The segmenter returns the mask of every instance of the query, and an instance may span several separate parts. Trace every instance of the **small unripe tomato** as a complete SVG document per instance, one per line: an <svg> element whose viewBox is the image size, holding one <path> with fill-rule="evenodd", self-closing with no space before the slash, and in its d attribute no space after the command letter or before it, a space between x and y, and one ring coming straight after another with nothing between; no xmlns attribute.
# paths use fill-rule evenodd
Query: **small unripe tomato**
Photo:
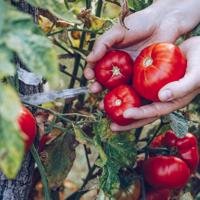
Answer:
<svg viewBox="0 0 200 200"><path fill-rule="evenodd" d="M133 119L128 119L123 117L123 112L129 108L135 107L139 107L141 105L141 101L140 98L134 90L133 88L127 85L122 85L115 88L106 94L104 98L104 107L107 114L110 119L111 117L111 120L120 125L127 125L133 122L135 120Z"/></svg>
<svg viewBox="0 0 200 200"><path fill-rule="evenodd" d="M123 51L119 50L113 50L108 52L107 52L103 58L97 62L97 63L94 69L95 73L95 76L98 82L102 84L105 88L112 89L120 85L129 83L131 79L132 75L133 67L133 61L129 54Z"/></svg>
<svg viewBox="0 0 200 200"><path fill-rule="evenodd" d="M30 148L33 143L37 132L36 127L36 121L34 117L30 111L26 108L23 106L21 109L20 113L18 117L18 124L24 138L25 151L28 152ZM24 136L25 134L25 138Z"/></svg>

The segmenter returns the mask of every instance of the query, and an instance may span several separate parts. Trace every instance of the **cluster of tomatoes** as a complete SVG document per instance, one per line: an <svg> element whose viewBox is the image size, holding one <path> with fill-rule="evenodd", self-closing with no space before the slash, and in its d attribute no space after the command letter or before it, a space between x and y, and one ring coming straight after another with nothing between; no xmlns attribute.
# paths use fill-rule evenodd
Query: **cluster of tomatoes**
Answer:
<svg viewBox="0 0 200 200"><path fill-rule="evenodd" d="M105 96L104 100L104 104L105 110L108 116L115 122L120 125L127 125L134 121L133 119L128 119L123 117L123 112L129 108L142 106L142 100L140 99L144 98L151 101L159 101L158 93L161 88L168 83L178 80L184 76L186 70L186 66L187 62L184 56L178 47L172 44L168 43L157 43L149 46L142 50L141 52L134 62L129 54L123 51L119 50L112 50L107 53L101 60L99 60L95 67L95 74L97 81L103 85L106 88L110 90Z"/></svg>
<svg viewBox="0 0 200 200"><path fill-rule="evenodd" d="M191 174L195 172L198 166L199 162L199 156L198 143L197 138L192 134L188 132L184 138L178 138L173 131L170 130L165 133L154 138L151 144L151 148L165 148L168 150L170 155L152 155L146 160L142 162L143 173L146 182L153 188L157 190L165 191L166 195L161 198L164 200L168 200L169 197L172 190L176 189L180 189L184 187L187 183L189 179Z"/></svg>

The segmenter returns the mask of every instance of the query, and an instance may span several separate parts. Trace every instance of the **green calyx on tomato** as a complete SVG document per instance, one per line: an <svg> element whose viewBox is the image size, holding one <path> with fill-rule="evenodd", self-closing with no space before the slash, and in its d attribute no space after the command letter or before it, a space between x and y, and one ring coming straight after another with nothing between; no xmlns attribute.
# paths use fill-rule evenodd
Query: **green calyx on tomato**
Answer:
<svg viewBox="0 0 200 200"><path fill-rule="evenodd" d="M120 85L109 92L105 95L104 100L104 107L107 114L109 118L110 118L116 123L120 125L127 125L133 122L135 120L124 118L123 115L124 111L128 109L129 108L135 107L139 107L141 105L141 101L140 98L134 90L134 89L127 85Z"/></svg>
<svg viewBox="0 0 200 200"><path fill-rule="evenodd" d="M134 65L133 76L132 81L133 79L133 87L137 90L138 94L147 99L153 101L159 101L158 94L159 90L164 86L169 83L178 80L184 76L186 69L187 62L179 47L169 43L157 43L149 46L142 50L138 57L136 59Z"/></svg>
<svg viewBox="0 0 200 200"><path fill-rule="evenodd" d="M24 139L25 151L28 152L30 148L33 143L37 132L36 127L36 121L34 117L30 111L26 108L23 105L20 112L20 113L18 117L18 124L20 129L22 133L22 135Z"/></svg>
<svg viewBox="0 0 200 200"><path fill-rule="evenodd" d="M185 161L189 167L191 171L192 172L193 172L197 169L199 162L199 154L197 138L192 134L191 133L187 133L184 138L178 138L173 131L169 130L164 134L156 137L152 142L151 146L154 147L166 147L170 149L174 149L174 147L177 151L177 157L178 157Z"/></svg>
<svg viewBox="0 0 200 200"><path fill-rule="evenodd" d="M124 84L128 84L130 81L132 76L133 66L133 61L129 54L124 51L118 50L112 50L108 52L107 52L105 56L100 60L97 63L94 69L95 73L95 76L98 82L102 84L105 88L112 89L120 85Z"/></svg>

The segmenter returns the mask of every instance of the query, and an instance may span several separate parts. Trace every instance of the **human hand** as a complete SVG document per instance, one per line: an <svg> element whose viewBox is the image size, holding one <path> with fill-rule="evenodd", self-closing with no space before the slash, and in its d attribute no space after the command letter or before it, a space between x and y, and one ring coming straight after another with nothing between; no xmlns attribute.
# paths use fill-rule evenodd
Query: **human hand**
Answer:
<svg viewBox="0 0 200 200"><path fill-rule="evenodd" d="M185 54L187 61L187 70L185 76L181 79L177 81L169 83L162 88L159 92L159 97L162 102L155 102L151 104L142 106L138 108L133 108L129 109L124 112L124 118L132 118L136 120L135 122L127 126L120 126L114 123L111 124L111 130L116 131L128 130L132 128L137 128L145 125L152 122L160 117L178 109L182 108L191 102L194 97L200 93L200 78L199 80L200 68L199 64L200 62L200 37L194 37L187 40L180 45L181 50Z"/></svg>
<svg viewBox="0 0 200 200"><path fill-rule="evenodd" d="M148 45L157 42L173 42L181 35L189 31L199 22L200 16L199 12L200 6L199 0L184 0L180 1L170 0L161 1L163 0L158 0L149 7L141 11L135 13L131 15L126 18L125 23L129 30L124 29L120 24L115 25L114 27L102 35L96 42L94 46L93 50L87 58L88 66L84 71L85 77L90 80L94 78L94 72L92 68L98 60L102 58L109 49L114 48L122 48L127 51L134 59L142 49ZM102 89L101 85L97 81L91 85L90 90L94 93L98 92Z"/></svg>

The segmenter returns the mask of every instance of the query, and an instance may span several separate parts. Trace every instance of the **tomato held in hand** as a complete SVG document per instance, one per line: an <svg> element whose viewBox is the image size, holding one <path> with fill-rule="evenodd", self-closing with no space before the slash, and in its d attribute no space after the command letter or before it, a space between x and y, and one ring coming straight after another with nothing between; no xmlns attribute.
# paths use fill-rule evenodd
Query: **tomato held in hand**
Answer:
<svg viewBox="0 0 200 200"><path fill-rule="evenodd" d="M133 122L135 120L131 119L127 119L123 117L123 112L129 108L135 107L139 107L141 105L141 101L140 98L134 90L130 86L124 85L122 85L115 88L106 94L104 98L104 107L107 114L113 121L120 125L127 125Z"/></svg>
<svg viewBox="0 0 200 200"><path fill-rule="evenodd" d="M95 76L98 82L102 84L105 88L111 89L120 85L125 84L126 84L131 80L133 68L133 61L128 53L118 50L113 50L106 53L106 55L99 61L98 61L95 67Z"/></svg>
<svg viewBox="0 0 200 200"><path fill-rule="evenodd" d="M24 145L25 143L25 148L26 152L28 152L30 148L30 147L33 143L36 135L36 121L34 117L30 111L27 108L23 107L22 107L18 118L18 122L20 129L23 133L23 137L25 133Z"/></svg>
<svg viewBox="0 0 200 200"><path fill-rule="evenodd" d="M171 193L169 189L152 189L148 191L147 190L146 196L146 200L169 200L170 198L170 193Z"/></svg>
<svg viewBox="0 0 200 200"><path fill-rule="evenodd" d="M149 46L142 50L142 51L136 59L134 64L133 81L133 85L138 93L145 98L152 101L159 101L158 94L159 90L165 85L171 82L176 81L183 77L185 73L186 69L186 64L187 64L186 60L184 56L178 47L172 44L168 43L158 43Z"/></svg>
<svg viewBox="0 0 200 200"><path fill-rule="evenodd" d="M164 189L178 189L184 187L188 181L190 176L190 170L185 162L181 159L174 156L155 156L157 157L152 157L146 160L145 161L143 167L144 173L144 177L147 183L153 187L155 188Z"/></svg>

